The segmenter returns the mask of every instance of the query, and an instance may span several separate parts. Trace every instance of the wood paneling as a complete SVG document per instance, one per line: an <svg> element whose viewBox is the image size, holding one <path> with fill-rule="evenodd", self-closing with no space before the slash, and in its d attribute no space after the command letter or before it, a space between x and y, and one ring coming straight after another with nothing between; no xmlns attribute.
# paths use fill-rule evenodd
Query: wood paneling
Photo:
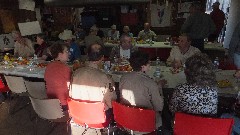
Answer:
<svg viewBox="0 0 240 135"><path fill-rule="evenodd" d="M14 16L12 12L13 11L7 10L0 10L0 19L2 26L1 33L9 33L17 28L15 26L15 21Z"/></svg>

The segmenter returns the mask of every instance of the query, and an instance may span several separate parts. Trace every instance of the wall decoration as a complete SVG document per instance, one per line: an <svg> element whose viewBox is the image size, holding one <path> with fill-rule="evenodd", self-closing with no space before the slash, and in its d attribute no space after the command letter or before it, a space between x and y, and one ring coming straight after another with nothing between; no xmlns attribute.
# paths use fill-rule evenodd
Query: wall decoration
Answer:
<svg viewBox="0 0 240 135"><path fill-rule="evenodd" d="M172 9L172 3L169 3L168 6L166 4L160 5L162 6L155 4L151 4L151 26L154 27L167 27L171 26L171 23L172 19L171 21L172 11L171 13Z"/></svg>
<svg viewBox="0 0 240 135"><path fill-rule="evenodd" d="M31 0L19 0L19 9L23 9L27 10L34 11L35 7L35 2Z"/></svg>
<svg viewBox="0 0 240 135"><path fill-rule="evenodd" d="M11 33L9 34L4 34L0 35L0 49L3 50L5 48L13 48L14 46L14 41L12 37Z"/></svg>
<svg viewBox="0 0 240 135"><path fill-rule="evenodd" d="M22 36L37 34L42 33L39 22L37 21L32 21L34 22L19 23L18 22L19 29L21 33Z"/></svg>
<svg viewBox="0 0 240 135"><path fill-rule="evenodd" d="M12 12L8 10L0 10L0 20L3 27L3 29L2 27L3 33L9 33L16 29L15 27L14 18Z"/></svg>

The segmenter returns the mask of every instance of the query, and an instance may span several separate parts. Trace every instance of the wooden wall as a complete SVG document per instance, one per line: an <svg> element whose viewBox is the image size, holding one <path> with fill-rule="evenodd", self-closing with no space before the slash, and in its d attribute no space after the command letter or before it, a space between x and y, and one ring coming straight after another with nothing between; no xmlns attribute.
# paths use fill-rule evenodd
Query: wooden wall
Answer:
<svg viewBox="0 0 240 135"><path fill-rule="evenodd" d="M34 11L31 11L19 9L18 4L18 0L0 0L0 34L3 33L9 33L13 30L17 30L18 28L18 27L17 23L26 22L26 20L31 21L35 21L36 19L36 15Z"/></svg>

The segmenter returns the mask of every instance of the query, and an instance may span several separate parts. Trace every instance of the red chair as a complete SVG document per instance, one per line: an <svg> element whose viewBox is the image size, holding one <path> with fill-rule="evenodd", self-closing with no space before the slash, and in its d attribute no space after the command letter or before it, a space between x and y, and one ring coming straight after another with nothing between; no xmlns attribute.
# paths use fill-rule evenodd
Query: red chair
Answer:
<svg viewBox="0 0 240 135"><path fill-rule="evenodd" d="M69 111L69 115L73 118L73 121L77 124L81 126L84 126L87 130L88 128L99 129L108 128L110 124L110 119L107 119L106 116L105 111L105 107L104 103L100 102L94 102L78 101L73 99L69 99L68 102ZM108 132L109 134L109 129Z"/></svg>
<svg viewBox="0 0 240 135"><path fill-rule="evenodd" d="M175 116L174 135L230 135L231 133L233 122L234 122L233 119L225 119L215 118L211 118L196 116L188 114L180 113L176 112L175 115Z"/></svg>
<svg viewBox="0 0 240 135"><path fill-rule="evenodd" d="M226 70L237 70L237 69L236 65L227 61L220 61L219 65L219 69Z"/></svg>
<svg viewBox="0 0 240 135"><path fill-rule="evenodd" d="M8 86L3 83L1 77L0 80L0 92L9 92L10 90Z"/></svg>
<svg viewBox="0 0 240 135"><path fill-rule="evenodd" d="M149 132L147 133L153 132L156 130L155 115L155 111L151 110L144 109L132 107L126 106L121 104L114 101L112 102L113 108L114 118L117 123L120 127L123 127L131 130L131 131L133 135L133 131L144 132Z"/></svg>

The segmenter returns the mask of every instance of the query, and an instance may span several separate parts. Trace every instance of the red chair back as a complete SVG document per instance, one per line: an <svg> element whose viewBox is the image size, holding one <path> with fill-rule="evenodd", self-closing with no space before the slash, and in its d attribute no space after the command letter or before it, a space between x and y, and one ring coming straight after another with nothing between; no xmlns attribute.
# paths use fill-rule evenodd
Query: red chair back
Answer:
<svg viewBox="0 0 240 135"><path fill-rule="evenodd" d="M1 77L0 80L0 92L6 92L10 91L9 87L3 83Z"/></svg>
<svg viewBox="0 0 240 135"><path fill-rule="evenodd" d="M145 132L151 132L155 130L156 130L155 119L155 111L151 110L144 109L131 107L123 105L114 101L112 102L113 108L114 118L117 123L118 124L124 127L134 131Z"/></svg>
<svg viewBox="0 0 240 135"><path fill-rule="evenodd" d="M175 116L174 135L230 135L231 133L233 123L233 119L229 119L211 118L197 116L181 113L176 112L175 115Z"/></svg>
<svg viewBox="0 0 240 135"><path fill-rule="evenodd" d="M84 126L86 125L91 128L103 128L108 126L109 122L109 121L106 120L105 107L104 103L100 102L94 102L78 101L73 99L69 99L68 102L69 110L69 114L73 119L74 122L82 126Z"/></svg>

